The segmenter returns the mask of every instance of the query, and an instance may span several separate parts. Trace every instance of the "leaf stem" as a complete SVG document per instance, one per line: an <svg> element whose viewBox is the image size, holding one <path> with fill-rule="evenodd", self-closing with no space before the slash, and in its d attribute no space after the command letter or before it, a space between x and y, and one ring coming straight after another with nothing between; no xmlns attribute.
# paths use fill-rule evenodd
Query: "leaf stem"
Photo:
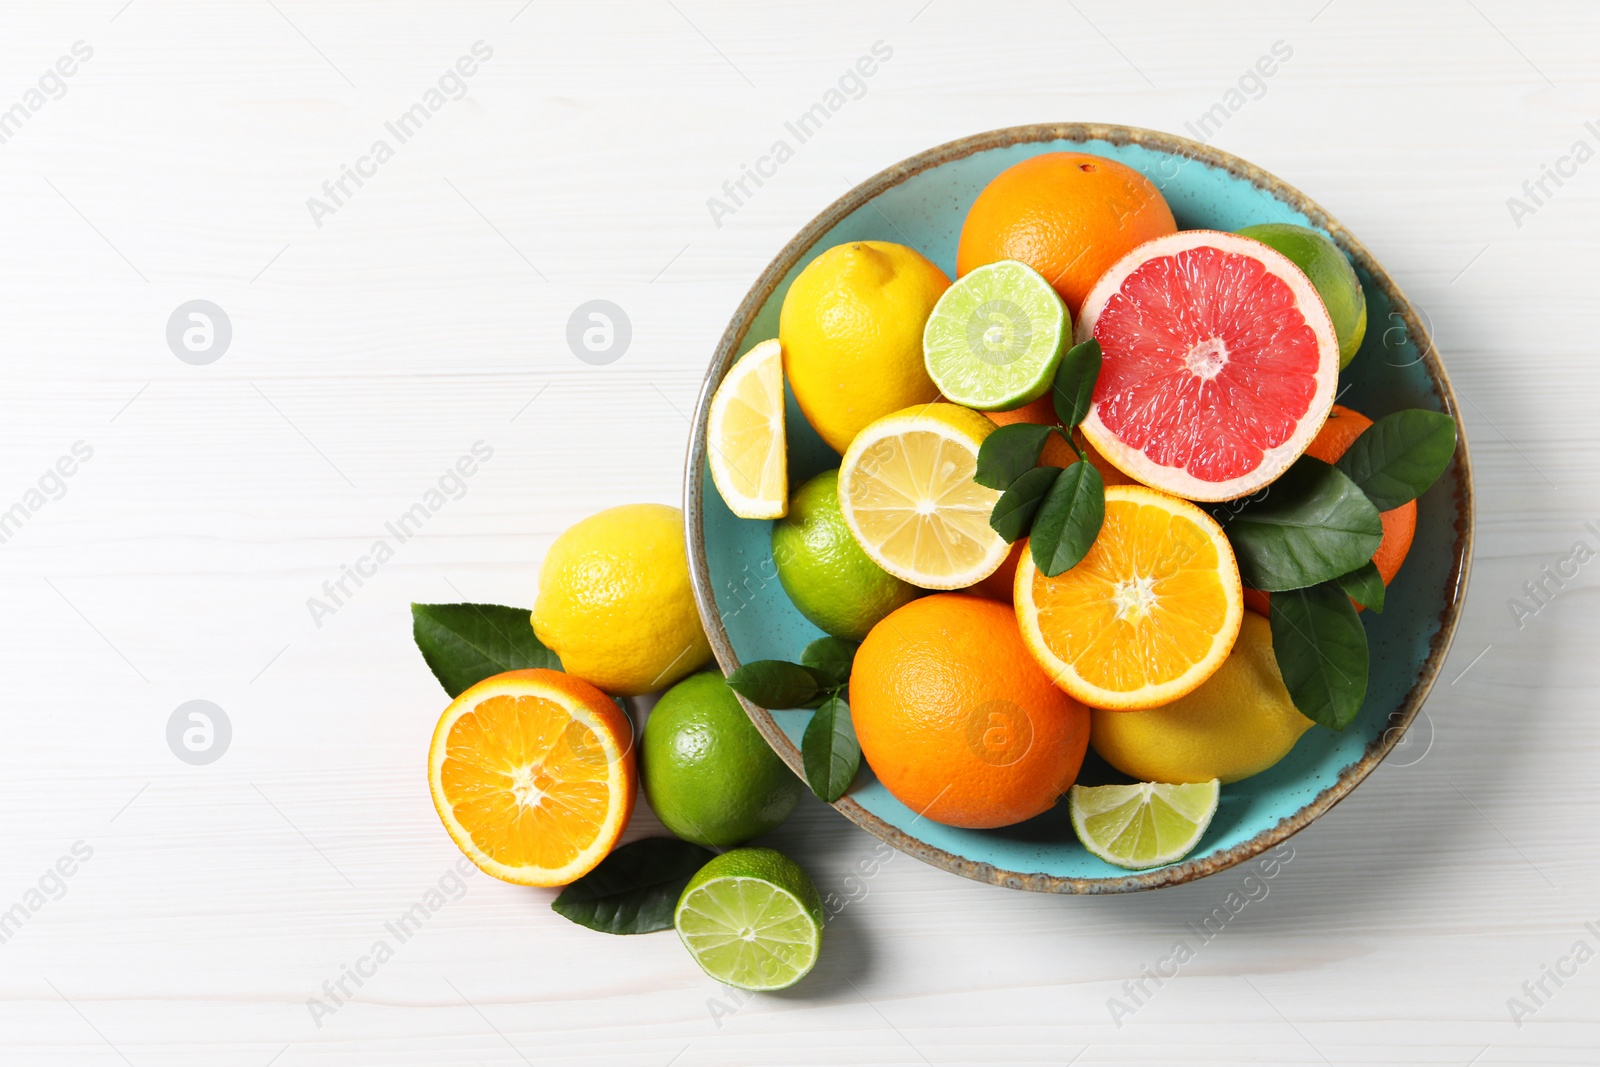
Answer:
<svg viewBox="0 0 1600 1067"><path fill-rule="evenodd" d="M1081 461L1087 461L1087 457L1076 441L1070 428L1065 428L1059 425L1050 427L1051 431L1060 435Z"/></svg>

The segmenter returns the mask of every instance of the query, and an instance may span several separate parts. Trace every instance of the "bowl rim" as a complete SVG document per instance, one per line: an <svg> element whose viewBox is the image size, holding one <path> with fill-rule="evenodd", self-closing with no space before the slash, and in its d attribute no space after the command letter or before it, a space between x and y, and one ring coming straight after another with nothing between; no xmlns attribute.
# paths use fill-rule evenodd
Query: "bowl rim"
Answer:
<svg viewBox="0 0 1600 1067"><path fill-rule="evenodd" d="M920 152L859 183L813 218L778 252L740 302L714 352L698 397L685 464L683 508L693 595L719 667L727 674L740 666L717 609L705 551L702 508L708 403L739 351L756 315L788 272L836 225L885 191L926 170L982 152L1016 145L1058 141L1141 145L1224 170L1293 207L1330 235L1389 300L1415 342L1439 403L1457 421L1458 433L1453 489L1457 508L1452 566L1428 655L1401 703L1390 713L1387 727L1327 788L1275 825L1226 850L1148 871L1101 878L1080 878L1008 870L970 860L924 842L873 814L847 794L831 805L858 826L923 862L980 882L1030 891L1072 894L1126 893L1182 884L1237 865L1288 839L1332 808L1368 776L1401 739L1435 683L1454 637L1468 584L1474 528L1474 493L1466 435L1459 405L1431 337L1408 299L1360 241L1301 191L1244 159L1199 142L1163 132L1113 124L1069 122L1008 127L968 136ZM768 711L738 698L760 733L796 774L804 778L801 753Z"/></svg>

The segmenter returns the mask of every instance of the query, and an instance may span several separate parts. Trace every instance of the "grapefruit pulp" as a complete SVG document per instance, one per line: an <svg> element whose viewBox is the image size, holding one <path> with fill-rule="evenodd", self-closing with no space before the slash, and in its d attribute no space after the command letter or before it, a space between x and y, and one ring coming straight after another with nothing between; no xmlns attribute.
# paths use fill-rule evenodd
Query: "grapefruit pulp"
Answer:
<svg viewBox="0 0 1600 1067"><path fill-rule="evenodd" d="M1147 241L1122 258L1101 277L1084 303L1075 341L1099 340L1104 362L1083 432L1105 459L1137 481L1189 500L1221 502L1254 493L1281 475L1314 439L1332 407L1339 368L1338 340L1328 313L1307 276L1286 257L1259 242L1218 231L1184 231Z"/></svg>

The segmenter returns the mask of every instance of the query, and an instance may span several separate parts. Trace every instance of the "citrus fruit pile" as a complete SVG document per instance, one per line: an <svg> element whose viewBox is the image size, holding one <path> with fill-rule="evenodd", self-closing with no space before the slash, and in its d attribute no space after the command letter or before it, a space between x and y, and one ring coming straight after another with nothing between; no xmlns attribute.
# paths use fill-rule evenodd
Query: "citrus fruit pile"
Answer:
<svg viewBox="0 0 1600 1067"><path fill-rule="evenodd" d="M578 522L548 548L532 610L485 604L413 604L414 640L451 700L435 726L426 764L433 803L449 837L481 870L515 885L563 888L551 908L589 929L628 935L672 928L707 975L738 988L775 991L800 981L816 964L830 902L790 858L749 842L779 827L809 791L831 804L851 790L863 760L886 789L921 818L980 831L1025 822L1066 800L1074 833L1093 857L1136 870L1176 862L1201 844L1227 785L1275 766L1314 725L1343 730L1363 708L1368 661L1361 611L1379 612L1416 531L1417 499L1452 460L1456 425L1438 412L1398 411L1375 421L1334 403L1341 369L1357 356L1367 323L1362 283L1341 250L1321 231L1271 219L1235 233L1181 229L1159 190L1136 169L1090 153L1051 151L1005 169L974 199L961 230L954 282L924 252L888 241L858 240L821 250L788 285L776 329L731 365L706 407L707 464L718 492L735 517L768 523L777 578L796 610L821 631L796 660L747 661L727 677L714 668L691 588L681 511L651 503L613 508ZM839 462L791 489L785 393ZM775 752L739 700L767 709L807 709L798 776ZM641 794L667 833L619 845ZM1128 781L1090 784L1077 780L1090 748ZM640 729L627 698L661 693Z"/></svg>
<svg viewBox="0 0 1600 1067"><path fill-rule="evenodd" d="M1157 187L1132 167L1088 153L1051 151L1003 170L973 201L961 231L953 282L919 249L864 240L825 248L798 273L783 300L777 332L735 363L710 404L709 467L726 504L741 519L772 519L776 572L796 609L842 648L843 672L817 670L813 645L801 662L756 661L730 675L732 689L762 708L816 708L802 746L810 786L823 799L837 799L863 758L886 789L920 817L974 830L1030 820L1067 796L1072 826L1089 853L1136 870L1178 861L1201 841L1226 785L1274 767L1314 725L1343 730L1363 707L1369 656L1359 610L1378 610L1412 542L1418 497L1448 466L1457 442L1453 420L1432 411L1398 411L1375 422L1335 403L1340 372L1358 354L1366 327L1365 292L1348 258L1323 232L1271 220L1232 233L1181 228ZM807 422L841 460L784 501L775 471L786 470L785 380ZM1089 747L1132 784L1076 784ZM738 431L722 431L722 409L746 413Z"/></svg>
<svg viewBox="0 0 1600 1067"><path fill-rule="evenodd" d="M711 654L691 593L682 512L663 505L626 505L584 519L557 538L545 556L533 610L482 604L413 605L415 639L426 661L453 700L437 722L427 760L434 808L453 842L482 870L511 884L565 888L551 904L555 912L592 929L623 935L675 928L689 954L716 980L754 991L784 988L805 977L819 954L824 912L818 892L801 867L770 848L736 847L783 824L806 789L763 738L719 671L705 669ZM811 490L814 529L797 534L813 558L807 583L857 586L865 560L839 519L831 482ZM757 352L747 373L730 379L728 398L714 418L728 438L731 470L766 446L760 396L782 373ZM915 591L884 575L864 609L840 590L815 602L844 628L861 625L862 616L905 603ZM671 837L647 837L619 846L641 793ZM729 484L730 496L755 509L771 486L772 468L757 466L758 477ZM642 729L636 730L625 697L661 692ZM775 467L780 489L787 479L781 462Z"/></svg>

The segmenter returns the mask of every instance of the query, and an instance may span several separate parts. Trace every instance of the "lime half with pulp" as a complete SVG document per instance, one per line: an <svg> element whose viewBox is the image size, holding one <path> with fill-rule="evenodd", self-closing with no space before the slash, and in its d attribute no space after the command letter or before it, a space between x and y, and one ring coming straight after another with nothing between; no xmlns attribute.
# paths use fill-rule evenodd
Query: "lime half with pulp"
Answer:
<svg viewBox="0 0 1600 1067"><path fill-rule="evenodd" d="M1049 389L1072 330L1068 311L1050 283L1034 269L1014 260L1003 260L974 269L946 290L937 302L924 329L924 353L927 372L948 400L977 410L1008 410L1038 399Z"/></svg>
<svg viewBox="0 0 1600 1067"><path fill-rule="evenodd" d="M706 864L686 885L675 910L675 928L689 952L710 978L742 990L767 991L790 987L807 974L816 963L822 938L823 912L819 893L803 869L782 854L767 848L744 848L727 851Z"/></svg>
<svg viewBox="0 0 1600 1067"><path fill-rule="evenodd" d="M1123 868L1142 869L1173 863L1187 855L1202 838L1218 806L1221 782L1214 778L1208 782L1184 784L1145 783L1088 787L1075 784L1069 792L1069 814L1076 833L1088 852L1109 863Z"/></svg>

